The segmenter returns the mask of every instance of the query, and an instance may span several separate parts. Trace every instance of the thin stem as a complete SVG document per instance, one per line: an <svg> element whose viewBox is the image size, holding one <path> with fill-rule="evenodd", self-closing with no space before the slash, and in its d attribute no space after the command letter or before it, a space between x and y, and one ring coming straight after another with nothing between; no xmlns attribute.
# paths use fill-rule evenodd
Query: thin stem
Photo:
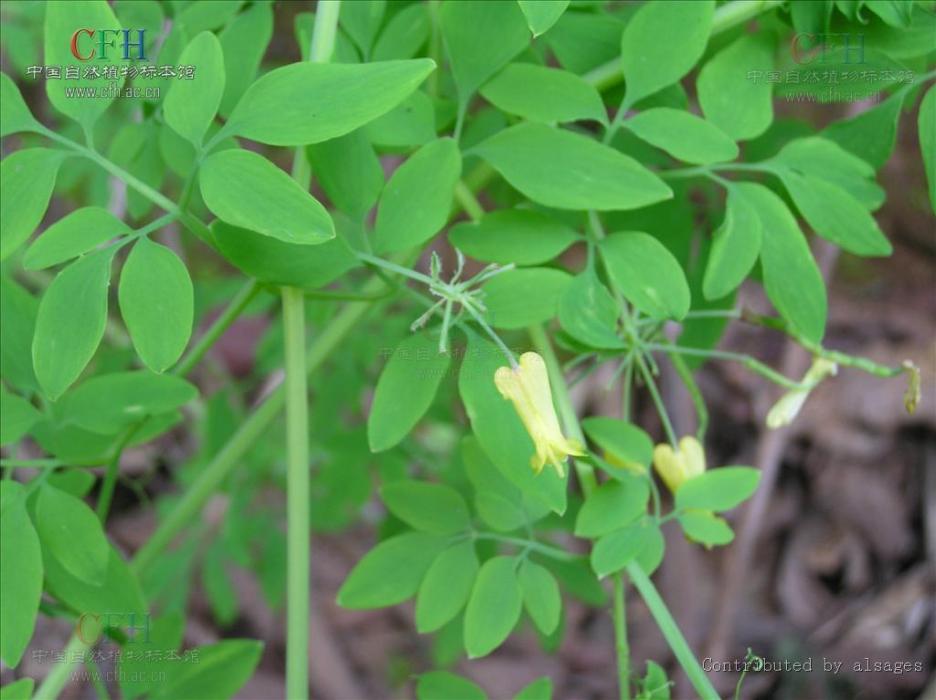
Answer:
<svg viewBox="0 0 936 700"><path fill-rule="evenodd" d="M411 269L373 255L361 252L356 252L357 257L363 262L404 276L427 285L432 286L436 284L435 280L428 276Z"/></svg>
<svg viewBox="0 0 936 700"><path fill-rule="evenodd" d="M742 353L696 348L690 348L669 344L646 343L644 347L648 350L664 352L671 355L676 354L694 356L738 362L744 365L748 369L766 378L787 389L800 389L809 388L808 386L788 378L763 363L748 355Z"/></svg>
<svg viewBox="0 0 936 700"><path fill-rule="evenodd" d="M552 391L565 431L582 444L586 443L585 437L577 418L560 365L552 346L541 325L535 325L528 329L531 340L538 353L542 356L546 365ZM586 498L597 488L597 480L592 466L583 460L574 460L575 470Z"/></svg>
<svg viewBox="0 0 936 700"><path fill-rule="evenodd" d="M287 441L287 647L286 673L287 697L291 699L308 698L309 599L310 577L310 516L309 435L307 397L307 379L305 363L305 327L304 298L300 289L287 287L282 289L285 353L285 390Z"/></svg>
<svg viewBox="0 0 936 700"><path fill-rule="evenodd" d="M625 587L622 574L619 572L613 575L614 619L615 640L618 671L619 691L621 700L630 700L630 665L625 606Z"/></svg>
<svg viewBox="0 0 936 700"><path fill-rule="evenodd" d="M455 199L472 220L476 222L482 218L485 212L482 206L468 186L460 179L456 184L454 192Z"/></svg>
<svg viewBox="0 0 936 700"><path fill-rule="evenodd" d="M64 463L56 459L24 459L5 459L0 459L0 467L13 469L18 468L47 469L53 469L64 465Z"/></svg>
<svg viewBox="0 0 936 700"><path fill-rule="evenodd" d="M575 554L562 549L539 542L535 540L508 536L498 534L489 532L478 532L473 535L474 540L490 540L522 547L530 551L534 551L554 559L562 561L577 561L582 559L582 555Z"/></svg>
<svg viewBox="0 0 936 700"><path fill-rule="evenodd" d="M513 352L503 341L500 337L489 325L471 303L463 303L462 308L469 313L477 324L481 327L505 356L511 367L516 368L518 364Z"/></svg>
<svg viewBox="0 0 936 700"><path fill-rule="evenodd" d="M705 401L690 369L681 355L674 353L669 355L670 360L688 392L693 403L697 417L697 428L696 435L699 441L704 443L704 437L708 426L709 416Z"/></svg>
<svg viewBox="0 0 936 700"><path fill-rule="evenodd" d="M626 567L627 572L650 611L663 635L683 669L696 692L704 700L719 700L719 697L697 660L664 602L650 579L638 563L632 560Z"/></svg>
<svg viewBox="0 0 936 700"><path fill-rule="evenodd" d="M186 376L202 359L207 352L228 329L260 291L260 284L252 278L240 289L221 314L175 367L172 373L178 376Z"/></svg>
<svg viewBox="0 0 936 700"><path fill-rule="evenodd" d="M678 441L667 411L655 383L652 375L643 356L639 352L636 356L637 368L643 377L661 420L668 440L675 449L677 447Z"/></svg>
<svg viewBox="0 0 936 700"><path fill-rule="evenodd" d="M112 501L119 470L120 460L124 450L136 433L142 423L139 422L127 428L108 464L105 476L98 499L96 513L101 523L105 523L107 518Z"/></svg>
<svg viewBox="0 0 936 700"><path fill-rule="evenodd" d="M33 695L33 700L55 700L70 679L73 659L88 649L88 645L83 642L78 635L74 633L63 651L63 661L53 664L50 671Z"/></svg>
<svg viewBox="0 0 936 700"><path fill-rule="evenodd" d="M629 90L623 98L616 113L612 121L607 128L603 137L603 143L608 144L612 141L613 137L622 125L627 112L631 106L631 102L629 98Z"/></svg>

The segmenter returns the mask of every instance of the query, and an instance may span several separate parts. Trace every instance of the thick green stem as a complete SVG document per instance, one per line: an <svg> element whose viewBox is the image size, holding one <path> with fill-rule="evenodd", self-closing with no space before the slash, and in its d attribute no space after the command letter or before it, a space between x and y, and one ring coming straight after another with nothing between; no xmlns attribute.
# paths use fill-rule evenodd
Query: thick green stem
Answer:
<svg viewBox="0 0 936 700"><path fill-rule="evenodd" d="M285 355L285 389L287 444L287 648L286 675L287 699L298 700L308 697L310 552L310 516L309 435L305 357L305 328L304 297L301 290L289 287L282 289Z"/></svg>
<svg viewBox="0 0 936 700"><path fill-rule="evenodd" d="M560 365L550 342L543 329L539 324L528 329L533 345L545 361L552 391L565 431L574 438L585 444L585 436L580 426L569 396L567 385ZM582 460L574 460L577 475L583 491L587 497L597 486L597 481L593 467Z"/></svg>
<svg viewBox="0 0 936 700"><path fill-rule="evenodd" d="M241 462L243 455L264 436L270 425L279 414L285 403L285 388L281 385L270 394L266 399L241 425L239 429L217 455L201 472L196 480L184 493L178 503L134 557L132 567L138 573L149 567L184 527L197 518L198 514L213 493L220 487L224 480ZM322 331L310 347L306 357L306 370L311 374L335 351L354 326L360 321L372 306L366 303L349 303ZM365 291L376 292L384 286L380 280L373 280L365 287Z"/></svg>
<svg viewBox="0 0 936 700"><path fill-rule="evenodd" d="M614 624L619 685L619 692L621 700L630 700L630 663L629 646L627 638L626 613L625 606L625 587L622 574L620 572L613 575L614 619Z"/></svg>
<svg viewBox="0 0 936 700"><path fill-rule="evenodd" d="M718 700L719 697L697 660L664 602L650 579L638 563L633 560L625 567L632 581L644 600L659 628L699 697L705 700Z"/></svg>

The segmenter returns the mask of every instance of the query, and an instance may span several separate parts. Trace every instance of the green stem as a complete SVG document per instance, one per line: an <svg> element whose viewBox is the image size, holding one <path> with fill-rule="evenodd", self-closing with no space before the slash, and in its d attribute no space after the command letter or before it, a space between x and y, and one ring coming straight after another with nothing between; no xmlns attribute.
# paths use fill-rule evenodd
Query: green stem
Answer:
<svg viewBox="0 0 936 700"><path fill-rule="evenodd" d="M690 369L681 355L674 353L669 355L670 360L688 392L693 403L697 417L697 428L696 435L699 441L704 443L704 437L708 427L709 415L705 401Z"/></svg>
<svg viewBox="0 0 936 700"><path fill-rule="evenodd" d="M650 611L663 635L699 697L705 700L719 700L719 697L697 660L664 602L650 579L638 563L632 560L626 567L627 572Z"/></svg>
<svg viewBox="0 0 936 700"><path fill-rule="evenodd" d="M748 355L742 353L694 348L688 348L670 344L647 343L644 347L648 350L664 352L672 356L674 354L695 356L739 362L749 370L762 376L787 389L800 389L809 388L808 386L788 378L763 363Z"/></svg>
<svg viewBox="0 0 936 700"><path fill-rule="evenodd" d="M201 360L208 351L240 315L260 291L260 286L256 280L251 279L240 289L222 313L176 366L172 372L177 376L186 376Z"/></svg>
<svg viewBox="0 0 936 700"><path fill-rule="evenodd" d="M582 555L578 555L556 547L541 543L535 540L501 535L495 533L485 532L480 532L473 535L474 540L489 540L522 547L531 551L535 551L548 557L562 561L578 561L582 559Z"/></svg>
<svg viewBox="0 0 936 700"><path fill-rule="evenodd" d="M53 469L64 465L64 463L56 459L49 458L49 459L5 459L0 459L0 467L15 469L16 468L49 469Z"/></svg>
<svg viewBox="0 0 936 700"><path fill-rule="evenodd" d="M98 518L102 524L106 522L113 496L119 471L120 460L124 450L138 430L142 423L137 423L127 428L108 464L105 476L98 499L96 511Z"/></svg>
<svg viewBox="0 0 936 700"><path fill-rule="evenodd" d="M642 354L638 353L635 355L638 370L643 377L663 425L668 440L675 449L678 444L678 440L667 411L655 383L651 373Z"/></svg>
<svg viewBox="0 0 936 700"><path fill-rule="evenodd" d="M33 695L33 700L54 700L69 681L73 664L72 659L89 648L76 633L71 638L63 651L63 661L53 664L50 671Z"/></svg>
<svg viewBox="0 0 936 700"><path fill-rule="evenodd" d="M279 414L285 402L285 388L281 385L270 394L266 399L240 426L238 430L183 494L178 503L134 557L132 567L138 573L148 568L186 525L197 517L204 505L232 471L241 464L243 455L265 435L270 425ZM348 303L322 331L311 345L306 358L306 369L311 375L336 350L354 327L372 307L366 303ZM384 286L380 279L374 279L365 287L366 291L376 292Z"/></svg>
<svg viewBox="0 0 936 700"><path fill-rule="evenodd" d="M614 621L617 664L618 668L619 691L621 700L630 700L630 663L625 610L625 587L622 574L619 572L613 575Z"/></svg>
<svg viewBox="0 0 936 700"><path fill-rule="evenodd" d="M531 340L536 350L543 358L546 365L554 400L558 407L560 416L566 432L582 444L586 444L585 436L581 428L569 395L567 385L560 365L552 346L541 325L535 325L528 328ZM586 498L597 488L597 480L592 466L583 460L574 460L575 470Z"/></svg>
<svg viewBox="0 0 936 700"><path fill-rule="evenodd" d="M310 554L310 515L309 436L307 397L307 377L305 363L305 325L304 298L301 290L287 287L282 289L285 351L285 392L287 439L287 645L286 678L287 697L294 700L308 698Z"/></svg>
<svg viewBox="0 0 936 700"><path fill-rule="evenodd" d="M454 192L455 199L472 220L476 222L482 218L485 212L483 208L473 193L463 181L459 180L456 184Z"/></svg>

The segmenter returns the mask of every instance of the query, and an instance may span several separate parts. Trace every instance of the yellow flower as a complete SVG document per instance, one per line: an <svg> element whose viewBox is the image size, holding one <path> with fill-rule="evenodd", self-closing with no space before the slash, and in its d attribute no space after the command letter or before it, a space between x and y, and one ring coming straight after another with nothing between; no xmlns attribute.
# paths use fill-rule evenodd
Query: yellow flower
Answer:
<svg viewBox="0 0 936 700"><path fill-rule="evenodd" d="M678 449L674 450L670 444L661 444L654 447L653 460L654 466L668 488L674 493L686 481L703 473L706 468L706 461L703 447L695 437L685 436L679 442Z"/></svg>
<svg viewBox="0 0 936 700"><path fill-rule="evenodd" d="M790 424L797 416L812 389L826 377L837 373L837 364L822 358L815 358L810 368L801 381L805 388L789 390L776 402L767 415L766 423L769 428L774 429Z"/></svg>
<svg viewBox="0 0 936 700"><path fill-rule="evenodd" d="M547 463L553 466L560 477L564 476L563 463L568 455L584 456L584 446L576 440L566 438L562 433L552 400L550 385L545 362L541 356L533 352L521 354L518 367L501 367L496 371L494 379L496 387L503 397L511 401L534 443L536 451L530 462L532 468L538 475Z"/></svg>

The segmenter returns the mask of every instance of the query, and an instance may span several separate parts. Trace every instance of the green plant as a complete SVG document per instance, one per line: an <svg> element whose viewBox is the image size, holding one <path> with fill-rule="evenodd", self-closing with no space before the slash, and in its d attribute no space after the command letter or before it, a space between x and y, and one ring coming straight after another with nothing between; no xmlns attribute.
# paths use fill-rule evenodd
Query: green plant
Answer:
<svg viewBox="0 0 936 700"><path fill-rule="evenodd" d="M234 565L254 571L271 605L287 604L287 697L308 696L310 527L338 531L355 520L370 494L374 466L387 514L378 543L350 573L337 599L346 608L377 608L416 598L415 627L458 643L472 658L489 654L511 634L525 611L549 649L561 638L563 594L611 608L622 697L668 698L667 674L652 662L641 678L629 661L624 590L635 586L699 697L718 696L649 578L665 556L661 525L674 520L689 539L708 547L729 544L734 533L722 515L755 492L759 472L747 467L705 468L707 410L692 375L705 360L735 361L788 391L769 416L772 427L791 422L812 389L840 367L909 378L908 410L920 392L913 365L885 366L824 347L826 287L795 213L820 237L857 256L888 255L891 246L872 215L885 196L873 177L891 153L900 116L931 78L933 3L652 2L637 4L453 0L422 3L324 0L294 19L303 61L260 68L273 29L271 4L96 1L4 4L23 36L3 36L24 77L41 34L45 65L88 68L67 49L80 27L108 30L171 27L163 41L145 45L157 65L195 68L190 77L134 76L125 84L151 92L115 100L91 77L45 79L49 116L38 121L10 76L2 75L2 135L17 148L2 161L2 527L1 657L12 668L20 663L40 614L76 623L68 654L88 648L87 622L131 652L136 621L146 619L147 642L168 653L180 649L188 590L196 570L220 624L232 621L238 604L225 571ZM901 80L884 83L881 104L816 132L774 117L773 98L791 90L766 74L799 69L785 41L831 29L846 34L861 27L863 60ZM179 493L158 499L158 528L128 563L105 532L116 489L121 480L146 503L153 475L122 477L121 456L194 421L200 444L171 473ZM246 681L262 655L257 641L227 640L198 649L200 664L122 658L120 687L125 697L230 697ZM803 379L787 377L751 356L715 348L731 320L769 326L810 351L816 362ZM243 313L276 318L256 351L257 375L212 392L210 348ZM586 375L610 362L621 415L579 418L569 398L566 374ZM694 399L697 434L678 436L657 386L660 362L670 362ZM930 200L936 207L936 94L931 86L920 104L919 130ZM444 670L419 676L419 698L485 697L481 688ZM54 667L34 694L28 678L4 689L4 697L56 698L69 676L67 662ZM659 445L630 418L635 394L642 386L653 400L664 433ZM749 277L762 285L777 316L736 308L736 289ZM260 371L280 368L284 380L249 409ZM127 61L113 53L93 63L123 84ZM33 238L53 197L73 209ZM287 491L285 518L258 495L270 484ZM199 517L210 498L225 493L227 513L218 523ZM455 270L446 271L435 244L448 224ZM516 697L550 697L550 680L542 678ZM238 285L216 271L223 259L247 278ZM366 420L360 404L384 358ZM127 186L124 206L111 206L114 182ZM412 435L428 415L440 435ZM403 160L387 180L381 156ZM670 508L653 475L654 466L673 496ZM290 175L273 162L289 148ZM849 62L847 53L828 58L835 71ZM795 88L820 99L821 84ZM205 317L224 300L226 307L212 323ZM115 307L108 289L119 269ZM590 542L590 556L572 538Z"/></svg>

